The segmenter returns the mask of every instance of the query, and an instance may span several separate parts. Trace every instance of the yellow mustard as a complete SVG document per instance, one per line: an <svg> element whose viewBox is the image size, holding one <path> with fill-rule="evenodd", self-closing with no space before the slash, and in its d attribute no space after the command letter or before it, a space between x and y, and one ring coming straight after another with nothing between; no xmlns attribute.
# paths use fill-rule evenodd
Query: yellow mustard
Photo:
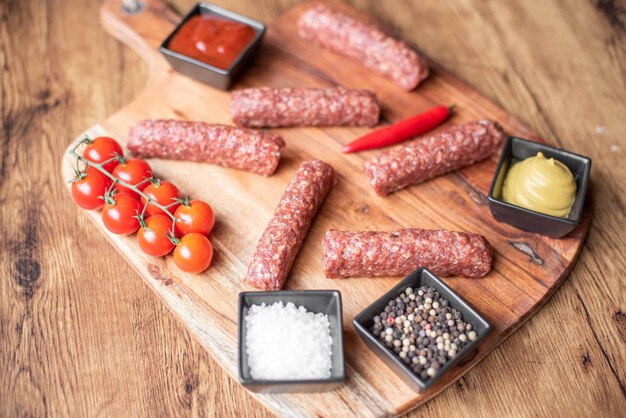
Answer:
<svg viewBox="0 0 626 418"><path fill-rule="evenodd" d="M502 193L503 200L509 203L542 213L558 217L567 217L574 202L576 191L576 183L573 175L567 166L554 158L548 159L539 151L536 156L528 158L513 165L506 175L503 186Z"/></svg>

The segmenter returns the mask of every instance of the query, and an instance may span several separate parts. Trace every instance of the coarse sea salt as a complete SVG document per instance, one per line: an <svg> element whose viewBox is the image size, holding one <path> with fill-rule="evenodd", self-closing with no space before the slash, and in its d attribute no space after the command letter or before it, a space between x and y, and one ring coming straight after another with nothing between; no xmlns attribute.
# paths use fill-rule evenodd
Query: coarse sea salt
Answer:
<svg viewBox="0 0 626 418"><path fill-rule="evenodd" d="M270 380L296 380L330 378L331 374L332 338L330 334L330 324L327 314L309 312L302 306L297 307L290 301L285 306L281 300L271 305L264 304L251 306L245 319L246 333L245 342L251 377L255 379Z"/></svg>

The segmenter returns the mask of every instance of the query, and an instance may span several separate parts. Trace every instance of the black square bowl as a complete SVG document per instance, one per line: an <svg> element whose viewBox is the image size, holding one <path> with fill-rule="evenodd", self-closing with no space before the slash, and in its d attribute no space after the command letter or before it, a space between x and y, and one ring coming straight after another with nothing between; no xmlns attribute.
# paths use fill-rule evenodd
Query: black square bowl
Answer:
<svg viewBox="0 0 626 418"><path fill-rule="evenodd" d="M230 86L241 74L249 64L258 50L267 27L263 23L228 10L205 2L199 2L182 20L160 46L160 51L176 71L189 77L222 90L227 90ZM255 30L256 35L250 43L241 53L229 68L225 70L211 65L171 50L167 47L171 40L182 26L192 17L201 14L207 14L248 25Z"/></svg>
<svg viewBox="0 0 626 418"><path fill-rule="evenodd" d="M592 161L587 157L579 155L557 148L525 139L514 137L508 137L505 142L488 195L489 206L492 214L496 220L515 226L520 229L556 238L561 238L573 230L580 222L585 201ZM577 188L575 199L569 215L564 218L557 217L537 212L503 201L501 195L504 178L512 163L534 156L540 151L548 158L554 158L567 166L574 176Z"/></svg>
<svg viewBox="0 0 626 418"><path fill-rule="evenodd" d="M286 290L279 291L243 292L239 294L238 330L239 346L239 377L242 385L253 392L268 393L323 392L332 390L345 381L345 371L343 339L342 305L341 292L334 290ZM330 333L333 341L332 348L332 361L331 376L326 379L300 380L259 380L251 378L245 344L246 338L245 318L251 306L264 304L269 305L280 301L285 304L291 302L298 306L304 306L309 312L322 313L328 316L330 324Z"/></svg>
<svg viewBox="0 0 626 418"><path fill-rule="evenodd" d="M449 369L475 351L478 344L491 331L491 326L477 311L428 269L422 267L409 275L384 295L366 308L353 319L354 326L360 336L372 351L405 382L416 391L421 392L426 390L436 382ZM456 356L441 367L436 375L427 380L423 380L390 349L373 334L370 330L374 323L373 318L384 310L388 302L403 293L407 287L418 288L422 286L430 286L439 292L440 296L448 300L451 306L461 313L465 322L471 324L478 337L469 343L458 352Z"/></svg>

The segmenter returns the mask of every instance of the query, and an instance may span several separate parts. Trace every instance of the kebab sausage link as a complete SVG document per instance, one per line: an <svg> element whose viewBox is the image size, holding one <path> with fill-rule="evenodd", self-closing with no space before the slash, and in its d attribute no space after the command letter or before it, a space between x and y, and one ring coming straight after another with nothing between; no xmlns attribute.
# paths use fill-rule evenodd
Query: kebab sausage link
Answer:
<svg viewBox="0 0 626 418"><path fill-rule="evenodd" d="M239 126L254 127L324 126L374 126L378 123L380 110L375 93L365 90L348 89L341 87L323 89L313 88L252 88L234 91L231 100L231 115L234 123Z"/></svg>
<svg viewBox="0 0 626 418"><path fill-rule="evenodd" d="M333 8L320 4L316 4L307 9L300 17L298 23L299 34L302 38L313 41L335 52L360 62L365 66L386 76L402 88L409 91L414 89L418 84L428 76L429 71L426 62L411 48L405 43L389 36L375 25L353 17Z"/></svg>
<svg viewBox="0 0 626 418"><path fill-rule="evenodd" d="M280 290L283 285L299 250L304 240L314 217L326 196L335 184L334 170L329 164L318 160L309 160L302 164L287 187L270 221L260 239L244 280L248 284L260 289L269 290Z"/></svg>
<svg viewBox="0 0 626 418"><path fill-rule="evenodd" d="M467 166L489 157L499 148L504 136L502 129L497 122L486 120L478 121L452 127L442 133L423 139L418 139L406 144L396 146L369 159L364 163L364 170L369 179L369 183L379 195L384 196L411 185L417 184L429 179Z"/></svg>
<svg viewBox="0 0 626 418"><path fill-rule="evenodd" d="M327 278L391 276L404 276L423 266L441 276L455 275L476 278L485 276L491 270L492 256L492 249L485 237L477 234L439 230L426 230L414 228L386 232L366 231L356 232L331 229L325 234L322 242L323 269Z"/></svg>
<svg viewBox="0 0 626 418"><path fill-rule="evenodd" d="M217 124L209 124L202 122L192 122L173 120L145 120L137 123L130 130L127 146L134 155L151 158L164 158L205 162L252 172L267 176L273 174L278 165L285 143L281 137L268 132L262 132L249 129Z"/></svg>

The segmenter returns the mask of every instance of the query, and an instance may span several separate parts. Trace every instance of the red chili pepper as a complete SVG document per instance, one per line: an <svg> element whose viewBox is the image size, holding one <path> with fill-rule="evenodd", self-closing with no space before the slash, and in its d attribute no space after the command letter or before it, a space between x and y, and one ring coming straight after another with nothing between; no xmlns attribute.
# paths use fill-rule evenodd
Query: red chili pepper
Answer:
<svg viewBox="0 0 626 418"><path fill-rule="evenodd" d="M342 152L347 153L355 152L378 148L394 144L414 137L427 132L438 126L448 118L454 107L437 106L423 113L411 117L391 125L376 130L346 145L342 148Z"/></svg>

